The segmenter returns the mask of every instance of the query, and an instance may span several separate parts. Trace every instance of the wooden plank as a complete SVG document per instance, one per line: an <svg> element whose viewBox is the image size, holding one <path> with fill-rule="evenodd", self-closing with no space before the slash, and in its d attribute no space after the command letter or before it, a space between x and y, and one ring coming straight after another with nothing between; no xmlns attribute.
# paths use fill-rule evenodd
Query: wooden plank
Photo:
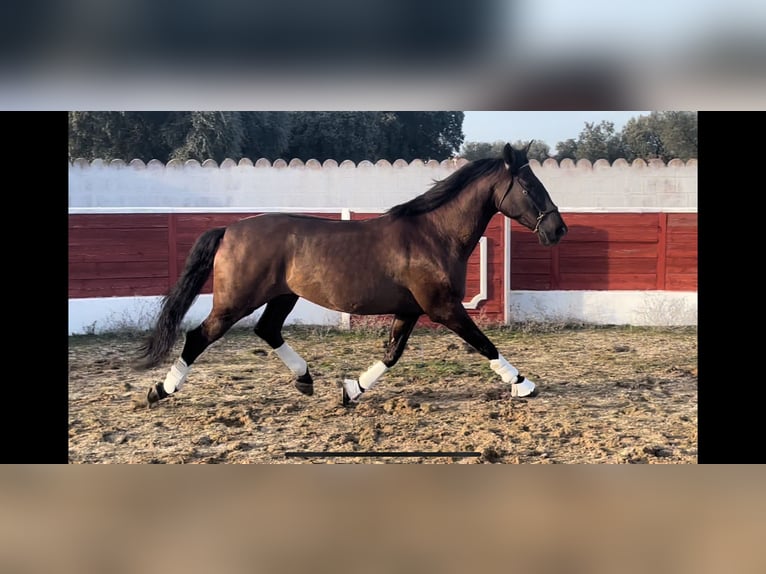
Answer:
<svg viewBox="0 0 766 574"><path fill-rule="evenodd" d="M697 291L698 287L698 279L697 274L686 274L668 273L666 283L666 290L677 291Z"/></svg>
<svg viewBox="0 0 766 574"><path fill-rule="evenodd" d="M212 228L226 226L246 218L256 216L260 212L251 212L247 213L176 213L178 230L193 229L203 231Z"/></svg>
<svg viewBox="0 0 766 574"><path fill-rule="evenodd" d="M106 261L74 261L69 263L69 280L110 279L149 278L167 278L168 272L166 263L162 261L142 261L128 262Z"/></svg>
<svg viewBox="0 0 766 574"><path fill-rule="evenodd" d="M666 262L667 274L674 273L692 274L696 275L698 268L698 259L695 257L669 257Z"/></svg>
<svg viewBox="0 0 766 574"><path fill-rule="evenodd" d="M693 253L698 253L698 239L696 235L676 235L668 237L667 246L668 253L676 253L680 252Z"/></svg>
<svg viewBox="0 0 766 574"><path fill-rule="evenodd" d="M512 275L535 274L550 274L550 263L548 259L512 259L511 269Z"/></svg>
<svg viewBox="0 0 766 574"><path fill-rule="evenodd" d="M666 269L667 241L667 215L662 213L658 214L659 228L656 264L656 274L657 278L656 289L661 290L665 289Z"/></svg>
<svg viewBox="0 0 766 574"><path fill-rule="evenodd" d="M612 257L613 258L584 257L578 257L576 258L569 258L561 262L560 268L562 273L598 274L629 273L633 272L641 274L650 273L656 274L656 258Z"/></svg>
<svg viewBox="0 0 766 574"><path fill-rule="evenodd" d="M168 216L168 288L171 288L177 280L179 276L179 268L177 264L178 253L177 244L177 231L176 227L177 223L177 216L171 212Z"/></svg>
<svg viewBox="0 0 766 574"><path fill-rule="evenodd" d="M627 257L642 257L657 258L657 243L629 242L606 242L602 241L572 242L567 242L566 238L555 248L560 250L560 257L563 259L582 257L600 257L604 258Z"/></svg>
<svg viewBox="0 0 766 574"><path fill-rule="evenodd" d="M517 258L539 259L550 260L551 254L549 249L536 244L523 243L516 241L512 238L511 241L511 256L512 264Z"/></svg>
<svg viewBox="0 0 766 574"><path fill-rule="evenodd" d="M563 242L590 241L627 242L657 243L659 231L656 224L650 228L646 227L630 226L619 227L585 228L578 226L573 233L568 233Z"/></svg>
<svg viewBox="0 0 766 574"><path fill-rule="evenodd" d="M81 228L70 230L68 238L68 242L70 246L83 246L97 245L106 242L112 242L126 244L141 240L151 243L153 242L162 243L167 233L167 225L163 228L140 228L120 229L92 228Z"/></svg>
<svg viewBox="0 0 766 574"><path fill-rule="evenodd" d="M525 273L527 274L518 274L514 273L512 268L511 277L511 290L550 290L550 277L549 273L539 274Z"/></svg>
<svg viewBox="0 0 766 574"><path fill-rule="evenodd" d="M165 229L142 229L120 230L88 229L81 229L71 232L69 238L69 260L108 261L135 261L167 259L167 251L168 247Z"/></svg>
<svg viewBox="0 0 766 574"><path fill-rule="evenodd" d="M167 228L167 223L166 214L70 214L68 217L69 225L69 229L123 229L146 228Z"/></svg>
<svg viewBox="0 0 766 574"><path fill-rule="evenodd" d="M84 280L70 279L69 286L69 298L141 296L163 295L167 290L167 279L162 277L152 277L154 278L108 279L90 279Z"/></svg>
<svg viewBox="0 0 766 574"><path fill-rule="evenodd" d="M669 230L674 230L680 228L692 228L696 235L696 231L698 226L698 214L694 213L671 213L666 215L668 219L667 225Z"/></svg>
<svg viewBox="0 0 766 574"><path fill-rule="evenodd" d="M555 290L559 289L560 285L560 252L557 247L553 247L551 250L550 266L551 282L551 289Z"/></svg>

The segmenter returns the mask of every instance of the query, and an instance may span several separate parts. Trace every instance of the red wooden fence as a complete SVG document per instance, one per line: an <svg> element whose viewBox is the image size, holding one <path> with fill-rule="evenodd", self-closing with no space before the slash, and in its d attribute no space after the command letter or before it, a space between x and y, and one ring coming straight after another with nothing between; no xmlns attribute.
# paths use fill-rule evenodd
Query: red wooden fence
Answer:
<svg viewBox="0 0 766 574"><path fill-rule="evenodd" d="M558 247L548 248L540 246L535 235L515 222L511 226L511 290L652 290L697 291L697 214L690 213L564 213L570 232ZM196 237L210 227L224 225L257 213L75 214L69 215L69 298L163 295L175 280ZM473 313L503 319L503 288L504 218L498 214L491 221L485 233L487 240L487 298ZM478 247L470 260L465 299L470 300L480 289ZM359 219L378 215L353 213L352 218ZM316 214L339 220L341 214ZM202 292L211 292L210 280Z"/></svg>

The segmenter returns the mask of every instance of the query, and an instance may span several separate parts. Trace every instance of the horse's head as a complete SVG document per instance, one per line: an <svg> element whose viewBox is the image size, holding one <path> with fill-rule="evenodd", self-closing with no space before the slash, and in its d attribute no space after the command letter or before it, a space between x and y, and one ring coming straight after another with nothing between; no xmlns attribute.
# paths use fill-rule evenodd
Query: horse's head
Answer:
<svg viewBox="0 0 766 574"><path fill-rule="evenodd" d="M498 211L517 221L537 234L541 244L548 246L556 245L569 230L546 189L531 169L527 157L528 148L519 150L513 148L510 144L506 144L503 151L503 157L507 177L495 186L494 198Z"/></svg>

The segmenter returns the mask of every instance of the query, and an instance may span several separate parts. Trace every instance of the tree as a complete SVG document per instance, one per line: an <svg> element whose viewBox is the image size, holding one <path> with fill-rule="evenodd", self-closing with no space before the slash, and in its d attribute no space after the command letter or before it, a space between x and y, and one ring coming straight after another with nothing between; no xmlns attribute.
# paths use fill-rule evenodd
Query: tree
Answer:
<svg viewBox="0 0 766 574"><path fill-rule="evenodd" d="M239 112L70 112L68 117L69 125L69 159L80 157L90 160L100 158L105 160L118 159L129 161L136 158L147 162L153 158L164 162L174 158L185 160L194 159L201 161L212 158L219 162L227 157L236 158L241 157L244 129Z"/></svg>
<svg viewBox="0 0 766 574"><path fill-rule="evenodd" d="M118 159L129 161L135 158L147 161L155 157L163 157L167 151L160 135L160 127L167 116L167 112L95 112L79 111L68 113L69 136L68 141L68 154L70 159L83 158L89 160L100 158L105 160Z"/></svg>
<svg viewBox="0 0 766 574"><path fill-rule="evenodd" d="M131 160L137 158L147 161L155 158L165 162L171 159L195 159L201 162L210 158L220 163L224 159L259 158L312 159L360 160L397 159L447 159L456 153L463 141L462 126L464 112L244 112L199 111L195 112L69 112L69 158L75 157Z"/></svg>
<svg viewBox="0 0 766 574"><path fill-rule="evenodd" d="M502 151L506 142L499 140L492 143L484 142L466 142L463 146L460 156L470 161L486 158L497 158L502 157Z"/></svg>
<svg viewBox="0 0 766 574"><path fill-rule="evenodd" d="M321 162L327 159L334 159L339 162L347 159L357 162L364 160L377 161L379 154L380 112L293 112L292 117L292 128L290 134L290 141L286 153L291 158L298 158L303 160L316 159Z"/></svg>
<svg viewBox="0 0 766 574"><path fill-rule="evenodd" d="M685 160L697 157L698 149L698 128L696 112L674 111L667 112L652 112L647 116L642 116L629 120L623 130L623 137L631 160L637 157L646 159L659 158L666 162L674 158Z"/></svg>
<svg viewBox="0 0 766 574"><path fill-rule="evenodd" d="M599 159L605 159L611 163L617 159L625 155L625 147L622 139L622 135L616 132L614 128L614 123L609 121L603 121L598 124L591 122L586 122L585 127L581 132L577 141L575 153L575 159L587 159L593 162Z"/></svg>
<svg viewBox="0 0 766 574"><path fill-rule="evenodd" d="M387 149L381 150L387 159L403 159L409 162L416 158L426 161L433 159L440 161L451 157L458 153L463 142L464 138L462 127L464 112L407 112L393 112L386 116L385 124Z"/></svg>
<svg viewBox="0 0 766 574"><path fill-rule="evenodd" d="M556 150L555 159L560 162L564 159L568 159L575 160L577 157L577 141L571 138L570 138L562 142L556 143Z"/></svg>
<svg viewBox="0 0 766 574"><path fill-rule="evenodd" d="M242 146L242 155L254 161L260 158L265 158L273 161L283 156L289 147L293 116L290 112L240 112L242 119L245 135Z"/></svg>
<svg viewBox="0 0 766 574"><path fill-rule="evenodd" d="M660 113L662 120L660 135L664 145L666 153L662 160L667 161L674 158L678 158L685 161L691 158L696 158L698 154L698 120L696 112L680 111L670 111Z"/></svg>
<svg viewBox="0 0 766 574"><path fill-rule="evenodd" d="M242 148L245 137L245 131L240 112L207 112L175 112L164 127L163 132L166 142L172 147L168 158L184 160L193 159L200 161L210 158L219 163L227 158L238 159L242 157Z"/></svg>

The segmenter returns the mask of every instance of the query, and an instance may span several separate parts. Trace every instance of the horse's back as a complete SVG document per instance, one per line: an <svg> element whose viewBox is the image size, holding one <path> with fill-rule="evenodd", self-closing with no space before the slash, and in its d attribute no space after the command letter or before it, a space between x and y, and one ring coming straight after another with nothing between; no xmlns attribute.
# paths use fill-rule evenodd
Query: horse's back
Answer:
<svg viewBox="0 0 766 574"><path fill-rule="evenodd" d="M271 236L275 233L302 233L337 232L339 228L350 225L353 227L356 222L326 218L320 216L286 213L265 213L242 219L228 226L227 231L250 234Z"/></svg>

